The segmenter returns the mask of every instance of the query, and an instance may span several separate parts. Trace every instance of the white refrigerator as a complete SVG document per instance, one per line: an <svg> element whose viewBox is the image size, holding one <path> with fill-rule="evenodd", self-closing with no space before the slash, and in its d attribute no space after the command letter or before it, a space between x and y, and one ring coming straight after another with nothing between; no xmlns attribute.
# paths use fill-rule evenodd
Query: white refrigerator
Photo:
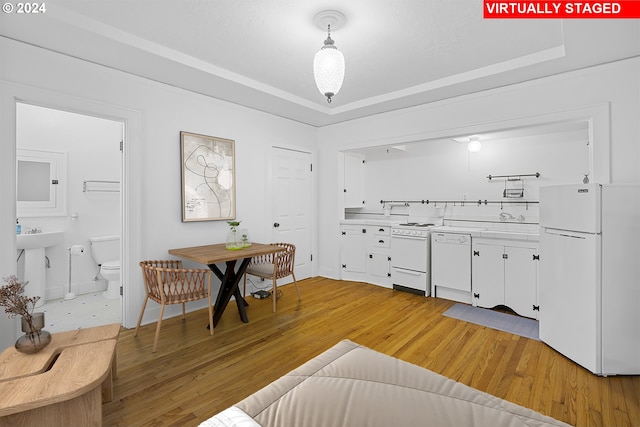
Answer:
<svg viewBox="0 0 640 427"><path fill-rule="evenodd" d="M540 187L540 247L538 296L540 308L539 321L539 335L541 340L559 352L595 374L602 375L640 374L640 185L594 184Z"/></svg>

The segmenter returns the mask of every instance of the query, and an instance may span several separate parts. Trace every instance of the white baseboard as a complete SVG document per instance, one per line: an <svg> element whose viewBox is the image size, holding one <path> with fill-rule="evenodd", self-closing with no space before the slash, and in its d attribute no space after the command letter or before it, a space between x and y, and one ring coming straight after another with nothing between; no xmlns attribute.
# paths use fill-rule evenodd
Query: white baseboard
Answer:
<svg viewBox="0 0 640 427"><path fill-rule="evenodd" d="M75 284L71 284L71 292L78 295L101 291L105 291L107 288L107 281L103 279L104 280L97 280ZM66 285L60 285L46 288L46 300L51 300L63 298L68 291L69 287L67 283Z"/></svg>

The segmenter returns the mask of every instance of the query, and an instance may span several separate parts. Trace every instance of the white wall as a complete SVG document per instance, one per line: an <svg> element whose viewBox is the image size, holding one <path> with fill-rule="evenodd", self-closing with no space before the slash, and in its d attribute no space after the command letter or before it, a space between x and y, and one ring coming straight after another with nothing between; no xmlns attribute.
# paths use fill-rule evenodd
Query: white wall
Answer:
<svg viewBox="0 0 640 427"><path fill-rule="evenodd" d="M168 258L167 249L224 241L228 227L225 221L181 223L180 130L232 139L236 141L237 217L249 230L254 241L263 241L271 238L271 218L263 212L271 212L270 202L265 196L268 183L267 162L272 144L293 147L315 153L316 129L312 127L240 106L202 96L9 40L0 38L0 56L2 60L0 71L0 136L2 140L0 147L0 199L15 200L15 157L14 142L15 97L31 103L42 104L65 108L64 104L85 105L98 111L122 111L138 119L128 130L128 144L130 180L139 198L132 197L130 233L132 239L129 263L132 267L127 280L130 293L125 309L127 326L135 325L144 293L137 264L140 259ZM3 202L0 208L0 242L0 269L3 277L15 272L15 204ZM154 321L158 314L148 307L146 320ZM3 338L12 327L0 322ZM14 339L4 340L5 345Z"/></svg>
<svg viewBox="0 0 640 427"><path fill-rule="evenodd" d="M537 125L547 121L590 118L592 123L591 135L593 139L592 182L640 182L640 120L640 96L640 57L600 66L434 103L319 128L319 181L323 183L319 189L318 204L320 211L318 228L323 231L319 236L319 276L339 277L339 253L334 249L338 246L339 220L343 211L340 206L341 192L338 168L340 151L373 146L394 144L486 132L518 126ZM575 176L576 182L583 177Z"/></svg>
<svg viewBox="0 0 640 427"><path fill-rule="evenodd" d="M67 181L58 184L67 186L67 215L60 217L19 217L23 228L40 227L45 231L60 230L65 232L62 242L45 250L51 268L46 268L46 299L61 298L66 291L69 278L68 247L79 244L85 247L85 255L72 259L72 291L77 294L105 288L106 282L93 283L98 268L90 253L89 238L94 236L117 235L121 234L121 221L120 196L118 192L83 192L83 180L93 180L120 181L122 159L119 145L123 138L122 123L68 112L19 103L17 107L17 148L61 152L67 153ZM18 265L18 277L23 277L24 261L22 256ZM77 219L72 221L71 214L77 214Z"/></svg>

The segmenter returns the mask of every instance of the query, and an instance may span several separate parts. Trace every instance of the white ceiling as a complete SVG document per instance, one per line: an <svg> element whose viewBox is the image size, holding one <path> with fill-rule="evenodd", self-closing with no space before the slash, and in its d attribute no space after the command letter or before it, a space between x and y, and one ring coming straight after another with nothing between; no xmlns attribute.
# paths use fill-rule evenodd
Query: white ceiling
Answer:
<svg viewBox="0 0 640 427"><path fill-rule="evenodd" d="M485 20L482 16L482 0L282 0L53 0L46 2L47 13L27 17L3 13L0 17L0 35L169 84L316 126L320 126L520 82L562 72L640 55L640 20ZM312 68L314 54L321 47L327 35L312 22L316 13L328 9L340 10L348 20L332 37L346 59L346 75L342 89L329 105L315 87Z"/></svg>

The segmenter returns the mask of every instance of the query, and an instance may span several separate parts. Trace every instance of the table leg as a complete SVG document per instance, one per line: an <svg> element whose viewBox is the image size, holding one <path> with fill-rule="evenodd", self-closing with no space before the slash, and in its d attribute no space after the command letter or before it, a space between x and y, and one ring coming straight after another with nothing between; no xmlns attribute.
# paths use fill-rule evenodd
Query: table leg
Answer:
<svg viewBox="0 0 640 427"><path fill-rule="evenodd" d="M247 268L251 258L243 258L237 273L235 270L236 260L226 261L226 269L224 273L214 264L208 266L221 281L221 285L220 290L217 296L214 308L214 314L212 322L215 327L229 302L232 295L235 297L240 317L243 323L248 323L248 319L245 308L248 304L241 294L239 287L239 283L243 276Z"/></svg>

